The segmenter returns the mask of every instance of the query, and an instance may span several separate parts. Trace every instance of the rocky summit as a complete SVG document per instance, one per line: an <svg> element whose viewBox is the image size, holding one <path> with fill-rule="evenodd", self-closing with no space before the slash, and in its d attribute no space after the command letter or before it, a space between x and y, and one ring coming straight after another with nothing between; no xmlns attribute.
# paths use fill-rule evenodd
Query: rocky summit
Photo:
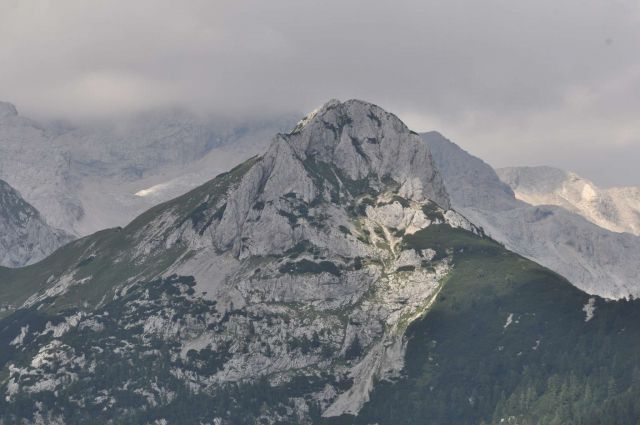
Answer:
<svg viewBox="0 0 640 425"><path fill-rule="evenodd" d="M109 229L72 242L41 262L21 269L0 269L0 340L7 349L0 353L1 423L298 424L422 423L427 416L434 423L531 423L563 407L552 403L565 398L548 396L569 381L582 383L637 366L632 355L624 362L609 362L603 350L626 341L623 350L635 350L640 344L639 333L626 326L640 313L637 304L608 303L579 291L559 276L507 250L450 207L449 197L425 142L395 116L370 103L331 101L299 122L290 133L277 135L264 155L253 158L184 195L149 210L123 228ZM615 381L610 399L623 403L636 390L634 381ZM591 392L589 401L584 405L599 406L600 392ZM524 416L522 404L541 405ZM623 336L603 330L629 328ZM583 345L571 344L571 338L582 338Z"/></svg>

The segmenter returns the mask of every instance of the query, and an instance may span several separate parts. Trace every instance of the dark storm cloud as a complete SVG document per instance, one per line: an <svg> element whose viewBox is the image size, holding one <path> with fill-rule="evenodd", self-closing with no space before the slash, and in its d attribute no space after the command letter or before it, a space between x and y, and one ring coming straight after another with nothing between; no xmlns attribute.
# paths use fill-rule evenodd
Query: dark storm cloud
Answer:
<svg viewBox="0 0 640 425"><path fill-rule="evenodd" d="M602 170L602 162L610 161L612 166L589 176L603 183L640 184L640 167L622 165L619 152L637 153L640 142L640 56L640 9L636 0L544 0L352 1L164 1L160 0L52 1L3 0L0 4L0 98L14 102L26 113L75 119L117 114L166 105L180 104L218 115L249 116L308 111L332 97L368 99L398 114L417 130L437 129L496 166L547 163L577 170Z"/></svg>

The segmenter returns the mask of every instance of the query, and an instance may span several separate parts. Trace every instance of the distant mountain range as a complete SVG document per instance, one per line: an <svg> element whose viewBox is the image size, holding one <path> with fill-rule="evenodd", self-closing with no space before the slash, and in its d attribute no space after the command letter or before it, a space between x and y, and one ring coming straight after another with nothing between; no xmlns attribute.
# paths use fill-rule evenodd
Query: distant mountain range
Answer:
<svg viewBox="0 0 640 425"><path fill-rule="evenodd" d="M306 117L288 132L276 135L262 155L255 156L185 194L147 210L124 227L104 230L68 243L43 261L20 269L0 268L0 423L85 424L362 424L631 424L640 414L640 326L640 300L608 300L582 291L556 273L507 249L487 233L527 248L517 236L525 236L532 247L575 253L579 262L589 255L566 241L577 240L574 229L586 229L580 237L593 237L595 229L617 236L561 208L532 206L518 200L490 167L433 132L420 136L382 108L359 100L331 101ZM561 237L543 231L547 226L569 234Z"/></svg>

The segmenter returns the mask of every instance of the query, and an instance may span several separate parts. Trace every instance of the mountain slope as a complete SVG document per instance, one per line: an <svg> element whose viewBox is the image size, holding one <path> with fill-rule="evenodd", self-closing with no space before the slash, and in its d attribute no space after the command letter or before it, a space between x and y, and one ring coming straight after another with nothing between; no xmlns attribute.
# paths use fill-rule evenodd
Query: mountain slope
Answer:
<svg viewBox="0 0 640 425"><path fill-rule="evenodd" d="M608 298L616 298L640 295L640 283L637 278L640 272L640 238L629 234L614 233L589 222L579 215L556 206L532 206L516 198L512 190L500 180L493 169L479 159L474 157L437 133L427 133L422 136L432 151L434 160L443 177L451 196L453 206L473 222L482 227L493 238L503 243L508 248L549 268L564 276L581 290Z"/></svg>
<svg viewBox="0 0 640 425"><path fill-rule="evenodd" d="M40 263L23 269L0 269L0 299L7 301L0 325L0 391L0 410L4 423L209 423L220 424L424 423L425 415L437 424L490 422L495 414L520 415L524 412L500 401L519 396L519 385L530 384L529 376L552 379L553 373L533 361L537 352L553 360L574 336L592 336L590 343L577 345L606 378L609 370L633 366L636 355L614 360L601 352L624 338L632 351L639 343L625 304L588 296L555 274L503 248L449 207L449 198L424 142L393 115L362 101L330 102L303 120L291 133L276 136L265 155L256 157L179 198L154 207L123 228L112 229L75 241ZM478 392L495 379L496 388L482 400L482 408L467 411L471 396L460 389L470 381ZM611 401L628 394L629 383L612 374ZM508 383L502 380L500 365L513 366ZM482 362L498 351L495 365ZM421 372L431 357L436 360L429 370ZM593 384L602 384L601 375L593 375ZM575 369L580 380L589 371ZM454 422L443 411L457 415Z"/></svg>
<svg viewBox="0 0 640 425"><path fill-rule="evenodd" d="M6 359L8 412L25 399L42 400L52 386L71 397L81 375L91 383L81 404L90 403L100 392L114 389L95 382L96 376L84 367L108 360L90 354L92 346L103 347L114 334L129 348L118 354L118 361L132 361L151 374L156 366L139 364L141 354L156 343L169 350L170 375L163 375L159 394L176 392L175 377L190 382L190 388L213 396L231 383L267 376L270 382L291 385L299 379L323 382L324 394L313 394L313 404L330 416L357 411L365 401L376 377L396 375L402 365L404 328L430 304L449 265L446 256L434 261L435 251L398 251L402 236L438 222L479 232L456 212L442 210L433 200L447 208L449 199L423 142L394 116L374 106L359 101L331 102L300 123L291 133L277 136L264 156L253 159L176 200L154 207L123 229L107 230L74 242L39 264L17 270L0 269L1 298L5 304L4 334L16 349ZM50 355L59 367L43 375L36 358ZM59 399L48 406L48 413L65 416L68 406ZM146 392L148 383L142 378L129 390ZM90 328L97 333L77 340L75 334ZM126 404L106 414L126 414ZM145 401L130 411L136 414L149 403ZM17 353L29 353L15 364ZM80 357L88 362L77 370Z"/></svg>
<svg viewBox="0 0 640 425"><path fill-rule="evenodd" d="M490 166L480 159L469 154L437 132L428 132L421 135L426 142L437 166L444 178L453 204L458 208L478 208L476 209L502 211L524 206L524 203L517 201L513 191L507 184L503 183Z"/></svg>
<svg viewBox="0 0 640 425"><path fill-rule="evenodd" d="M290 126L294 121L287 117L273 120L231 123L207 118L179 109L153 111L113 122L92 123L74 126L57 123L39 123L19 115L15 107L3 102L0 112L0 176L20 192L53 225L75 235L86 235L105 228L124 225L151 206L170 199L207 181L228 168L228 163L235 163L262 152L273 134Z"/></svg>
<svg viewBox="0 0 640 425"><path fill-rule="evenodd" d="M355 417L345 416L328 423L333 424L534 424L632 424L640 414L637 400L640 395L640 361L636 354L640 346L640 330L636 325L640 317L640 301L608 301L586 295L555 274L494 244L468 234L452 232L435 232L436 226L417 233L407 241L419 248L437 242L454 251L453 266L436 301L422 320L414 322L407 331L408 344L404 372L399 379L380 383L371 394L371 399Z"/></svg>
<svg viewBox="0 0 640 425"><path fill-rule="evenodd" d="M73 239L71 236L62 231L52 228L46 223L37 210L30 205L10 186L0 179L0 266L11 267L18 267L39 261L59 247Z"/></svg>
<svg viewBox="0 0 640 425"><path fill-rule="evenodd" d="M603 189L598 187L593 183L573 173L550 167L511 167L496 170L501 180L510 186L514 191L517 198L533 205L557 205L582 216L587 220L601 227L614 232L627 232L640 237L640 187L628 187Z"/></svg>

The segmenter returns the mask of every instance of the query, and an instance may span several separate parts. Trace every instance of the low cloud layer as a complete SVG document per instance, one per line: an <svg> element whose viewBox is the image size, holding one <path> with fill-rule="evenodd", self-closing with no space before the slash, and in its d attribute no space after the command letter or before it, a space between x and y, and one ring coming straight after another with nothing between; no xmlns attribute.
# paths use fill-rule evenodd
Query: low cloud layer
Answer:
<svg viewBox="0 0 640 425"><path fill-rule="evenodd" d="M640 95L640 4L635 0L546 0L523 2L504 0L473 0L372 2L363 0L310 2L297 0L195 1L178 2L158 0L56 1L6 0L0 3L0 98L15 103L26 114L42 117L62 117L74 120L132 113L140 110L178 104L212 114L227 116L261 116L307 111L332 98L363 98L396 113L416 130L438 130L495 166L548 164L574 170L605 185L640 184Z"/></svg>

